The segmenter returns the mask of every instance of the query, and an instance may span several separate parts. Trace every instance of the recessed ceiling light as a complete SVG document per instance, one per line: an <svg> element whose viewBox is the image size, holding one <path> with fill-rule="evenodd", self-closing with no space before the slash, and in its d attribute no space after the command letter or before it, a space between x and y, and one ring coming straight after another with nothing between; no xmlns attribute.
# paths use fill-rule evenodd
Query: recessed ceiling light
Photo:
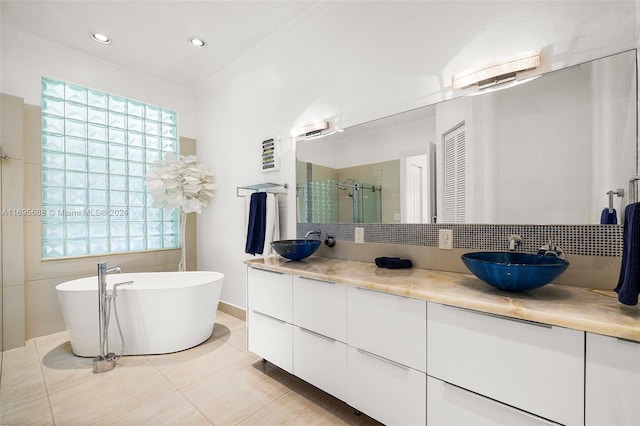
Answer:
<svg viewBox="0 0 640 426"><path fill-rule="evenodd" d="M111 43L111 39L106 35L100 33L94 32L92 33L91 34L91 38L95 41L102 44L109 44Z"/></svg>
<svg viewBox="0 0 640 426"><path fill-rule="evenodd" d="M207 43L204 39L196 37L189 37L188 40L189 44L194 47L198 48L202 48L206 47Z"/></svg>

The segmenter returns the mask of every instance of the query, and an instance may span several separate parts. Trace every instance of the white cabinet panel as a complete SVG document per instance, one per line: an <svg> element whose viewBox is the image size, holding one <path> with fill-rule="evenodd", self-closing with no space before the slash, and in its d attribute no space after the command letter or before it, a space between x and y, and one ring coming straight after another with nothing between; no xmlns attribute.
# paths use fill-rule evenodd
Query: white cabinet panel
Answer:
<svg viewBox="0 0 640 426"><path fill-rule="evenodd" d="M248 350L267 360L288 372L293 373L293 325L254 310L250 310L248 314L248 333L247 337L248 345Z"/></svg>
<svg viewBox="0 0 640 426"><path fill-rule="evenodd" d="M400 363L426 373L426 301L382 293L357 287L348 287L347 291L348 321L348 332L347 343L352 346Z"/></svg>
<svg viewBox="0 0 640 426"><path fill-rule="evenodd" d="M428 376L427 381L427 424L442 426L475 426L479 425L490 426L530 426L553 425L553 423L479 395Z"/></svg>
<svg viewBox="0 0 640 426"><path fill-rule="evenodd" d="M289 274L263 270L249 267L247 280L248 288L247 295L249 308L285 321L291 323L292 321L292 276Z"/></svg>
<svg viewBox="0 0 640 426"><path fill-rule="evenodd" d="M569 425L584 424L584 332L536 324L430 303L428 309L428 338L427 371L429 375L554 421Z"/></svg>
<svg viewBox="0 0 640 426"><path fill-rule="evenodd" d="M293 277L293 324L346 343L347 328L346 307L347 290L345 285L298 276Z"/></svg>
<svg viewBox="0 0 640 426"><path fill-rule="evenodd" d="M294 343L293 351L294 357L294 369L293 373L297 376L341 400L346 400L347 384L347 345L340 342L299 327L295 326L293 335Z"/></svg>
<svg viewBox="0 0 640 426"><path fill-rule="evenodd" d="M640 425L640 342L632 342L595 334L587 333L586 342L586 403L585 424L589 426L602 425Z"/></svg>
<svg viewBox="0 0 640 426"><path fill-rule="evenodd" d="M410 368L389 361L349 346L348 351L348 380L347 403L357 409L387 425L424 425L426 421L426 374Z"/></svg>

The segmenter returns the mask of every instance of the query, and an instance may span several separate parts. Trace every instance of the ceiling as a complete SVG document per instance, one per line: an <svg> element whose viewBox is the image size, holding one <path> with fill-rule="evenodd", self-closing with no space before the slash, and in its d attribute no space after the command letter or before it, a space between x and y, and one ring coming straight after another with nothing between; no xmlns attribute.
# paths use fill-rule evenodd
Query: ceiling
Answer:
<svg viewBox="0 0 640 426"><path fill-rule="evenodd" d="M324 78L352 75L354 81L361 78L364 69L369 77L377 74L432 79L435 95L448 86L451 74L484 62L502 52L514 53L535 48L545 49L545 70L555 69L634 46L636 9L634 0L589 1L587 6L578 1L489 0L347 1L308 0L0 0L0 24L3 45L12 39L43 45L48 49L64 48L130 70L171 82L196 93L239 60L270 46L291 46L283 52L315 50L317 57L325 57L340 65L332 70L324 67ZM93 31L107 34L113 41L108 46L97 43L89 37ZM209 45L203 49L192 48L186 40L192 35L206 39Z"/></svg>
<svg viewBox="0 0 640 426"><path fill-rule="evenodd" d="M73 49L108 62L166 80L194 90L206 80L214 76L234 61L246 54L272 36L303 18L306 12L319 3L314 1L176 1L143 0L133 1L108 1L100 0L52 1L1 0L1 25L3 37L24 37L36 42L51 43ZM108 45L99 44L90 38L90 32L101 32L111 37L112 43ZM198 49L189 45L187 40L191 35L205 39L209 43L205 49Z"/></svg>

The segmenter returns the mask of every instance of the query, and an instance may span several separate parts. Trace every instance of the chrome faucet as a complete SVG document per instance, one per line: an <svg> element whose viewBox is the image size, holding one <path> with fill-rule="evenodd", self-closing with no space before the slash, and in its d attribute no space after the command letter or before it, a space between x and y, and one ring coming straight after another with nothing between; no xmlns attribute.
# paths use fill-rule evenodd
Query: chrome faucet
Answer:
<svg viewBox="0 0 640 426"><path fill-rule="evenodd" d="M106 277L109 272L121 273L122 269L118 266L107 268L106 262L98 262L98 304L99 326L99 335L100 349L99 353L93 360L93 372L98 373L105 372L115 368L116 359L115 354L109 353L107 345L108 321L108 311L106 307L107 303L107 281Z"/></svg>
<svg viewBox="0 0 640 426"><path fill-rule="evenodd" d="M508 250L510 251L514 251L516 247L520 245L522 243L522 239L520 235L514 234L513 234L509 236L508 241Z"/></svg>
<svg viewBox="0 0 640 426"><path fill-rule="evenodd" d="M540 247L537 253L539 255L554 257L557 257L561 259L565 259L565 255L563 250L559 247L554 244L550 238L548 245L544 245Z"/></svg>
<svg viewBox="0 0 640 426"><path fill-rule="evenodd" d="M313 235L317 235L318 239L321 239L321 230L319 229L314 231L309 231L306 233L304 238L306 239L310 236Z"/></svg>

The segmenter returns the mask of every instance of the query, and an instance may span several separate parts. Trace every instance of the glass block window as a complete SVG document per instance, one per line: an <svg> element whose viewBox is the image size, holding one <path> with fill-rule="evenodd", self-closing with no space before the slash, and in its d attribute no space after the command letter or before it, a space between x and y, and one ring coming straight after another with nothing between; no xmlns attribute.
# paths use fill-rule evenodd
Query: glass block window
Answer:
<svg viewBox="0 0 640 426"><path fill-rule="evenodd" d="M145 187L146 171L154 161L164 158L166 153L179 153L176 112L119 96L48 78L42 78L42 258L51 258L180 247L179 214L151 206L152 200Z"/></svg>

